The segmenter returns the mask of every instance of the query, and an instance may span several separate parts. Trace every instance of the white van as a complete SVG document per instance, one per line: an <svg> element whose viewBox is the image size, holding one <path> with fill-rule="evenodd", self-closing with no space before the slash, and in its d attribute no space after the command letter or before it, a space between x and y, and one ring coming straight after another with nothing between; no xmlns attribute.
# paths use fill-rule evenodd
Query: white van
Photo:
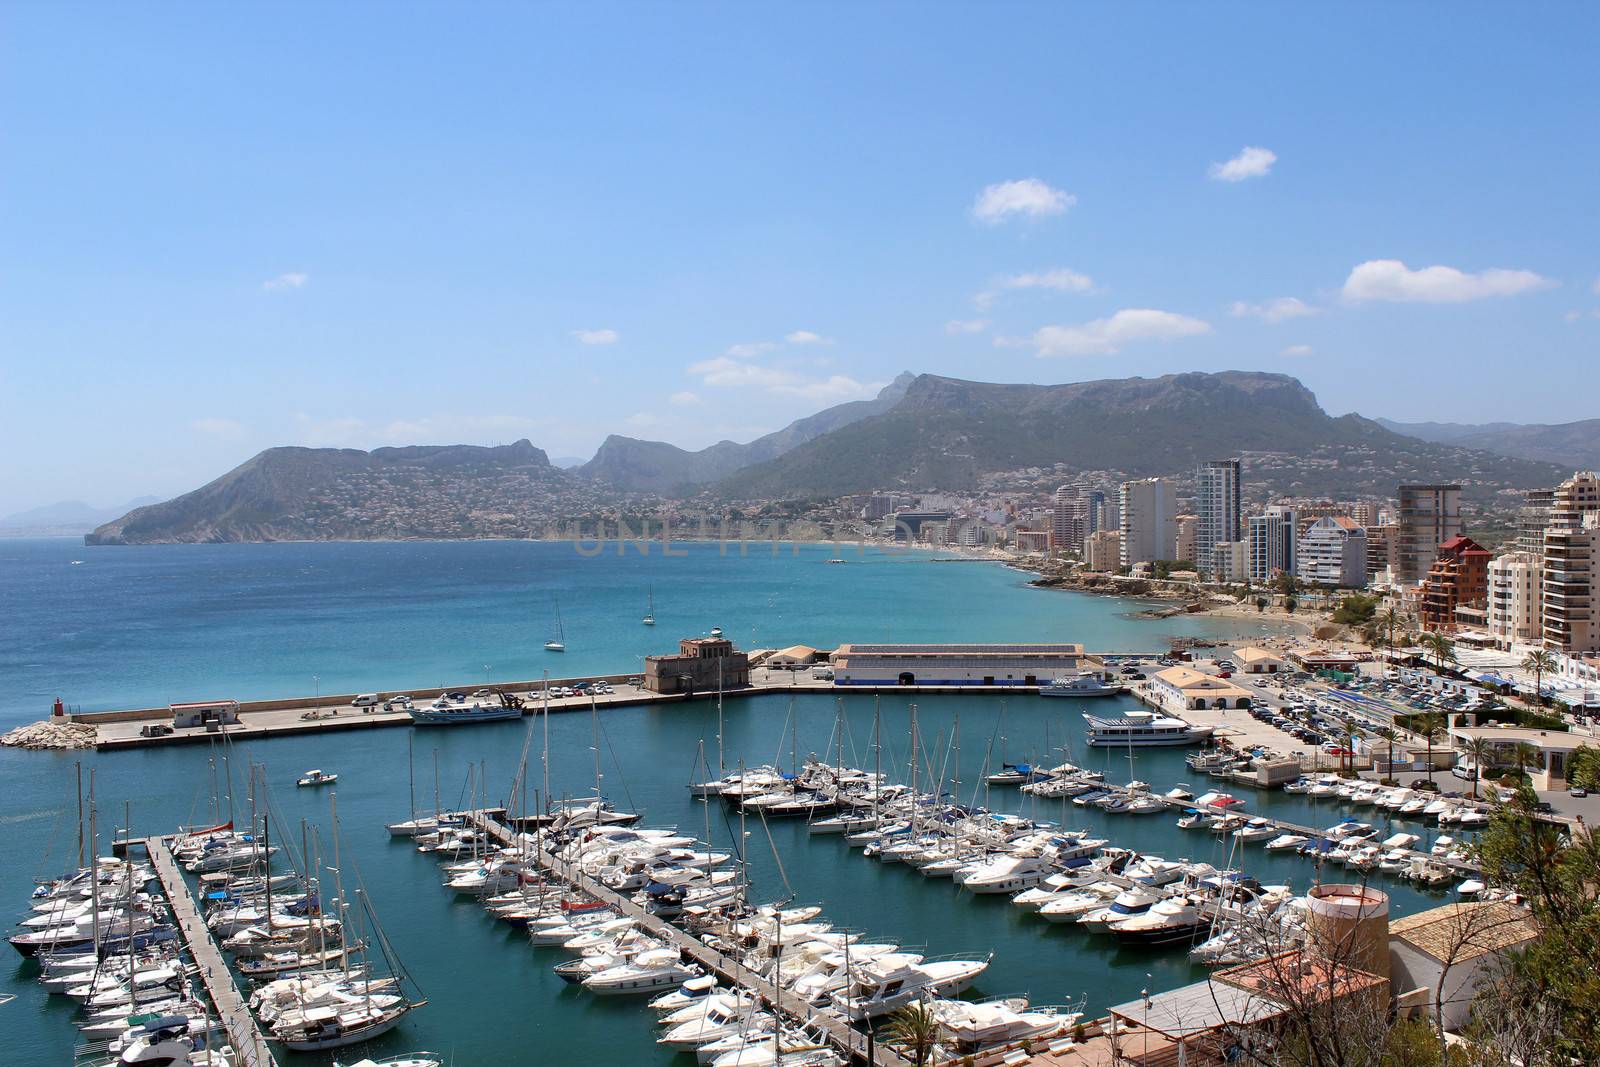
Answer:
<svg viewBox="0 0 1600 1067"><path fill-rule="evenodd" d="M813 679L822 680L832 680L835 674L830 666L817 666L812 668L811 675Z"/></svg>
<svg viewBox="0 0 1600 1067"><path fill-rule="evenodd" d="M379 696L375 693L364 693L356 696L352 701L352 707L360 708L373 707L381 703Z"/></svg>

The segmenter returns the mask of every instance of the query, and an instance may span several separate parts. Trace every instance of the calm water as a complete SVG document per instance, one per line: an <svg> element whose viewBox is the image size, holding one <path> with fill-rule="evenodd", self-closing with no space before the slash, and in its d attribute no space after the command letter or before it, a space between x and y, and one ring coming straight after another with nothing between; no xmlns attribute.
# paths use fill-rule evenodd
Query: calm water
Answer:
<svg viewBox="0 0 1600 1067"><path fill-rule="evenodd" d="M560 595L569 646L567 672L608 669L684 634L719 624L743 644L893 639L1081 640L1096 648L1157 648L1173 632L1218 633L1216 620L1138 621L1121 617L1130 604L1026 588L1023 576L996 566L881 557L853 566L821 566L821 554L724 560L704 548L685 559L579 559L563 546L517 544L236 546L85 550L64 542L0 543L0 593L6 613L0 700L12 720L31 718L54 693L90 707L160 702L202 692L252 697L304 690L315 672L325 688L349 690L472 677L487 662L496 676L537 674L552 591ZM345 868L363 878L388 933L431 1001L371 1052L431 1047L466 1065L512 1062L685 1063L659 1052L641 1004L586 995L549 971L564 955L540 949L440 887L438 867L381 828L408 811L407 730L392 729L260 742L229 753L241 810L246 761L263 763L282 817L330 829L327 795L293 788L293 778L312 765L336 771ZM996 953L978 994L1026 993L1042 1004L1085 996L1094 1010L1195 977L1182 952L1131 950L1026 916L1002 898L975 897L897 866L879 866L831 837L809 838L800 823L750 824L752 874L761 893L823 903L830 920L934 953ZM211 804L207 749L197 746L112 754L0 752L0 905L20 914L31 879L70 865L75 761L95 771L104 827L118 823L126 800L139 834L206 817ZM645 811L648 823L704 831L706 808L685 793L698 743L707 738L715 761L714 704L612 710L600 717L605 793ZM929 752L948 752L958 713L966 796L983 761L1062 754L1122 779L1127 755L1082 748L1079 709L1063 699L930 696L919 701L920 726ZM446 803L459 801L468 765L483 762L494 791L507 789L531 721L416 733L417 800L431 806L436 754ZM31 965L0 966L0 988L19 996L0 1012L11 1063L65 1063L73 1041L69 1007L37 989ZM1224 862L1215 837L1177 830L1168 817L1113 816L1055 802L1037 812L1147 851ZM790 698L770 696L727 702L725 759L732 765L790 759ZM593 788L592 720L578 713L551 717L553 791L578 795ZM826 750L836 725L836 698L809 694L793 700L800 756ZM1320 826L1336 822L1343 809L1297 796L1246 793L1256 809ZM904 770L910 712L904 698L881 701L884 768ZM845 697L846 755L870 765L874 699ZM1251 850L1246 866L1265 880L1309 884L1310 864ZM1135 774L1158 784L1186 779L1181 751L1139 753ZM655 585L656 634L638 633L645 585ZM1397 913L1422 907L1428 899L1391 885ZM734 830L713 805L712 837L725 848ZM990 806L1022 811L1020 793L994 791ZM285 1062L322 1064L328 1057L285 1058Z"/></svg>

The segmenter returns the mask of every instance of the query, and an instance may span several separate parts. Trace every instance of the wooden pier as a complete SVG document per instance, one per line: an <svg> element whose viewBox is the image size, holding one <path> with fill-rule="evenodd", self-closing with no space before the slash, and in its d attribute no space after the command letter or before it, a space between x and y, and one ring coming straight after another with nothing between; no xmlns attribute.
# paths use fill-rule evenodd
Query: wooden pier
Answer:
<svg viewBox="0 0 1600 1067"><path fill-rule="evenodd" d="M545 849L529 849L543 868L605 903L619 913L635 920L642 929L678 949L688 958L726 982L743 989L797 1023L823 1031L839 1050L851 1059L877 1067L909 1067L911 1062L889 1047L869 1042L868 1036L839 1019L821 1013L738 962L649 911L622 894L588 876ZM509 848L528 848L508 827L483 813L473 812L466 817L473 826Z"/></svg>
<svg viewBox="0 0 1600 1067"><path fill-rule="evenodd" d="M253 1016L239 993L232 976L165 839L152 836L142 841L168 900L181 935L198 968L207 991L237 1056L239 1067L277 1067L276 1062Z"/></svg>

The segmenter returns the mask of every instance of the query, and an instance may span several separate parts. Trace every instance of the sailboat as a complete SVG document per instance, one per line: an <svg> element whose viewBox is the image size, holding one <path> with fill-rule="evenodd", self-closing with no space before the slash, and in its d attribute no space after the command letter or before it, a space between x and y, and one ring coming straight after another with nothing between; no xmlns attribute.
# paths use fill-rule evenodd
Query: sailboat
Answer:
<svg viewBox="0 0 1600 1067"><path fill-rule="evenodd" d="M556 652L565 652L564 634L559 607L559 601L554 599L554 636L547 640L544 645L545 651Z"/></svg>
<svg viewBox="0 0 1600 1067"><path fill-rule="evenodd" d="M653 611L653 589L647 588L647 610L642 620L642 625L651 626L655 625L655 619Z"/></svg>

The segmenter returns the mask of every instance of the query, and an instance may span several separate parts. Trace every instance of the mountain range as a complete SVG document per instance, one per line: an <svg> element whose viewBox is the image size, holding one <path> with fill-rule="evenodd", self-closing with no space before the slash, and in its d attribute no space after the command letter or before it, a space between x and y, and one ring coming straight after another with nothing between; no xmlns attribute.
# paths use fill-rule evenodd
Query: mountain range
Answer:
<svg viewBox="0 0 1600 1067"><path fill-rule="evenodd" d="M720 480L752 465L775 459L806 443L860 421L888 411L902 399L917 376L905 371L871 399L840 404L796 421L782 429L743 444L725 440L693 453L665 442L640 440L616 435L608 436L592 459L576 469L579 474L618 488L663 493L685 493L700 485Z"/></svg>
<svg viewBox="0 0 1600 1067"><path fill-rule="evenodd" d="M1570 470L1600 470L1600 418L1559 424L1520 424L1505 422L1470 424L1432 422L1408 423L1379 418L1377 422L1392 431L1432 442L1478 449L1512 457L1555 463Z"/></svg>
<svg viewBox="0 0 1600 1067"><path fill-rule="evenodd" d="M1257 372L1220 372L1049 385L995 384L904 373L874 398L829 408L748 443L725 441L694 452L662 442L610 436L588 463L562 470L528 441L492 448L466 445L359 449L270 448L214 481L174 500L135 509L89 534L89 544L191 541L512 537L538 536L560 520L651 508L672 499L717 511L733 502L819 499L878 489L967 491L1021 471L1056 477L1056 467L1093 472L1102 479L1183 474L1202 460L1241 456L1252 493L1337 498L1390 496L1400 481L1460 481L1470 497L1489 501L1508 490L1556 484L1563 468L1547 462L1403 434L1358 415L1330 416L1296 378Z"/></svg>
<svg viewBox="0 0 1600 1067"><path fill-rule="evenodd" d="M41 534L67 534L82 533L126 513L132 509L158 501L159 497L141 497L117 507L98 508L79 500L64 501L37 507L0 518L0 535Z"/></svg>

